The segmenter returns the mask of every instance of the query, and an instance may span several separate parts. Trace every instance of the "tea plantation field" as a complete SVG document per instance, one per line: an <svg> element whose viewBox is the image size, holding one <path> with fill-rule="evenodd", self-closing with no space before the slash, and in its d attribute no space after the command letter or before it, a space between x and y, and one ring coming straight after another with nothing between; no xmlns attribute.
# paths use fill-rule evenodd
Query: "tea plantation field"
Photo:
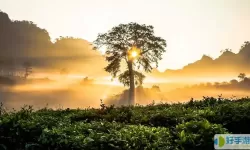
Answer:
<svg viewBox="0 0 250 150"><path fill-rule="evenodd" d="M244 98L236 100L232 100L219 98L204 97L204 99L199 101L190 101L184 104L162 104L156 105L152 104L147 106L133 106L116 108L112 106L101 105L101 109L64 109L54 110L46 108L37 111L33 111L32 107L24 107L21 111L6 112L1 106L0 115L0 149L13 150L26 150L24 149L44 150L136 150L209 150L213 149L213 138L214 134L223 133L241 133L250 134L250 99Z"/></svg>

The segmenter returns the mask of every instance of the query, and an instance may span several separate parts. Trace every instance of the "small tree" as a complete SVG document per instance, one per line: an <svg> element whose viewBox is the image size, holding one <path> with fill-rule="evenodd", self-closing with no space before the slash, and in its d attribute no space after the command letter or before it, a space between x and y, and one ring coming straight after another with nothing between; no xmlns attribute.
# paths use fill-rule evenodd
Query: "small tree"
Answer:
<svg viewBox="0 0 250 150"><path fill-rule="evenodd" d="M25 62L24 61L23 66L25 70L23 71L25 71L24 76L24 77L26 80L28 76L32 74L32 70L31 63L27 62Z"/></svg>
<svg viewBox="0 0 250 150"><path fill-rule="evenodd" d="M215 82L214 85L217 89L221 84L219 82Z"/></svg>
<svg viewBox="0 0 250 150"><path fill-rule="evenodd" d="M82 79L81 84L86 85L90 85L94 83L94 79L90 79L87 77L86 77Z"/></svg>
<svg viewBox="0 0 250 150"><path fill-rule="evenodd" d="M165 51L166 45L166 41L160 37L154 36L154 30L153 26L142 24L132 23L127 24L121 24L113 28L108 32L103 34L99 34L97 38L94 42L95 46L95 50L103 46L106 48L105 55L106 59L109 63L105 70L110 73L114 78L118 76L120 81L125 85L129 86L129 104L133 106L135 99L135 78L140 76L141 80L143 77L141 73L135 71L135 67L138 67L138 70L141 66L145 72L151 72L153 65L158 68L158 61L162 59L162 55ZM121 70L121 65L123 61L127 67L126 71L120 74Z"/></svg>
<svg viewBox="0 0 250 150"><path fill-rule="evenodd" d="M232 52L232 49L227 48L227 49L222 50L220 51L221 53L228 52Z"/></svg>
<svg viewBox="0 0 250 150"><path fill-rule="evenodd" d="M153 85L151 89L156 92L161 92L160 87L156 85Z"/></svg>
<svg viewBox="0 0 250 150"><path fill-rule="evenodd" d="M241 80L239 81L243 81L246 77L246 74L244 73L240 73L238 76L238 78Z"/></svg>
<svg viewBox="0 0 250 150"><path fill-rule="evenodd" d="M67 68L62 68L64 69L61 69L60 73L62 76L66 76L70 73L69 72Z"/></svg>

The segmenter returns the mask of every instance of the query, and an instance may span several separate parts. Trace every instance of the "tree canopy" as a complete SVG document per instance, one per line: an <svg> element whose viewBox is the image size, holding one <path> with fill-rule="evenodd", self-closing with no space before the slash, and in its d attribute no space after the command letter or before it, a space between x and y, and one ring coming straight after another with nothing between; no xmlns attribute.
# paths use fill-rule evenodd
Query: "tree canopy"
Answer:
<svg viewBox="0 0 250 150"><path fill-rule="evenodd" d="M112 28L111 30L106 33L98 35L97 39L94 43L97 47L97 49L105 45L106 51L106 59L110 64L104 69L115 77L120 70L121 62L123 60L128 61L127 52L131 47L135 46L142 51L140 55L142 56L137 59L137 62L133 64L138 66L138 68L143 67L144 71L149 72L153 69L153 63L158 68L158 61L162 59L162 55L165 51L166 45L166 41L160 37L154 36L154 30L153 26L149 25L142 24L142 25L135 23L131 23L127 24L121 24L117 26Z"/></svg>

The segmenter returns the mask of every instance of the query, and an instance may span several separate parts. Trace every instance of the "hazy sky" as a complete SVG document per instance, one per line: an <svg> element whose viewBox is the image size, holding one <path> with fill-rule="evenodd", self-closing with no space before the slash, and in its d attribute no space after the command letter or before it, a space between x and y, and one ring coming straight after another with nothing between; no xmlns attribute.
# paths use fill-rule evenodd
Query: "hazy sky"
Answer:
<svg viewBox="0 0 250 150"><path fill-rule="evenodd" d="M153 25L157 35L166 39L168 45L166 54L160 64L159 69L163 70L166 68L177 69L200 58L204 53L214 58L220 54L220 50L227 48L231 48L236 53L244 41L250 40L250 0L0 0L0 9L9 14L10 18L14 20L28 20L32 21L48 31L53 39L60 36L69 36L80 37L93 42L98 33L106 32L112 27L121 23L127 23L133 21Z"/></svg>

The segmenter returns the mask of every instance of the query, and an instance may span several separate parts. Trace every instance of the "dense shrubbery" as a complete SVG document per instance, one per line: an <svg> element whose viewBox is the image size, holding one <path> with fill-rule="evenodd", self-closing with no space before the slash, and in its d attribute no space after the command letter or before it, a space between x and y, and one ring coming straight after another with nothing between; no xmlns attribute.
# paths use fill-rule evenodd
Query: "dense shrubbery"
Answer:
<svg viewBox="0 0 250 150"><path fill-rule="evenodd" d="M26 107L19 111L6 113L1 106L0 127L0 149L66 149L85 149L89 150L94 149L158 149L213 149L213 136L217 133L242 133L249 134L250 130L249 126L250 122L250 99L246 98L238 100L228 100L220 98L216 99L214 98L204 97L203 101L190 101L184 104L166 104L142 106L118 107L101 105L101 109L89 109L83 110L77 109L53 110L45 108L34 112L31 107Z"/></svg>

